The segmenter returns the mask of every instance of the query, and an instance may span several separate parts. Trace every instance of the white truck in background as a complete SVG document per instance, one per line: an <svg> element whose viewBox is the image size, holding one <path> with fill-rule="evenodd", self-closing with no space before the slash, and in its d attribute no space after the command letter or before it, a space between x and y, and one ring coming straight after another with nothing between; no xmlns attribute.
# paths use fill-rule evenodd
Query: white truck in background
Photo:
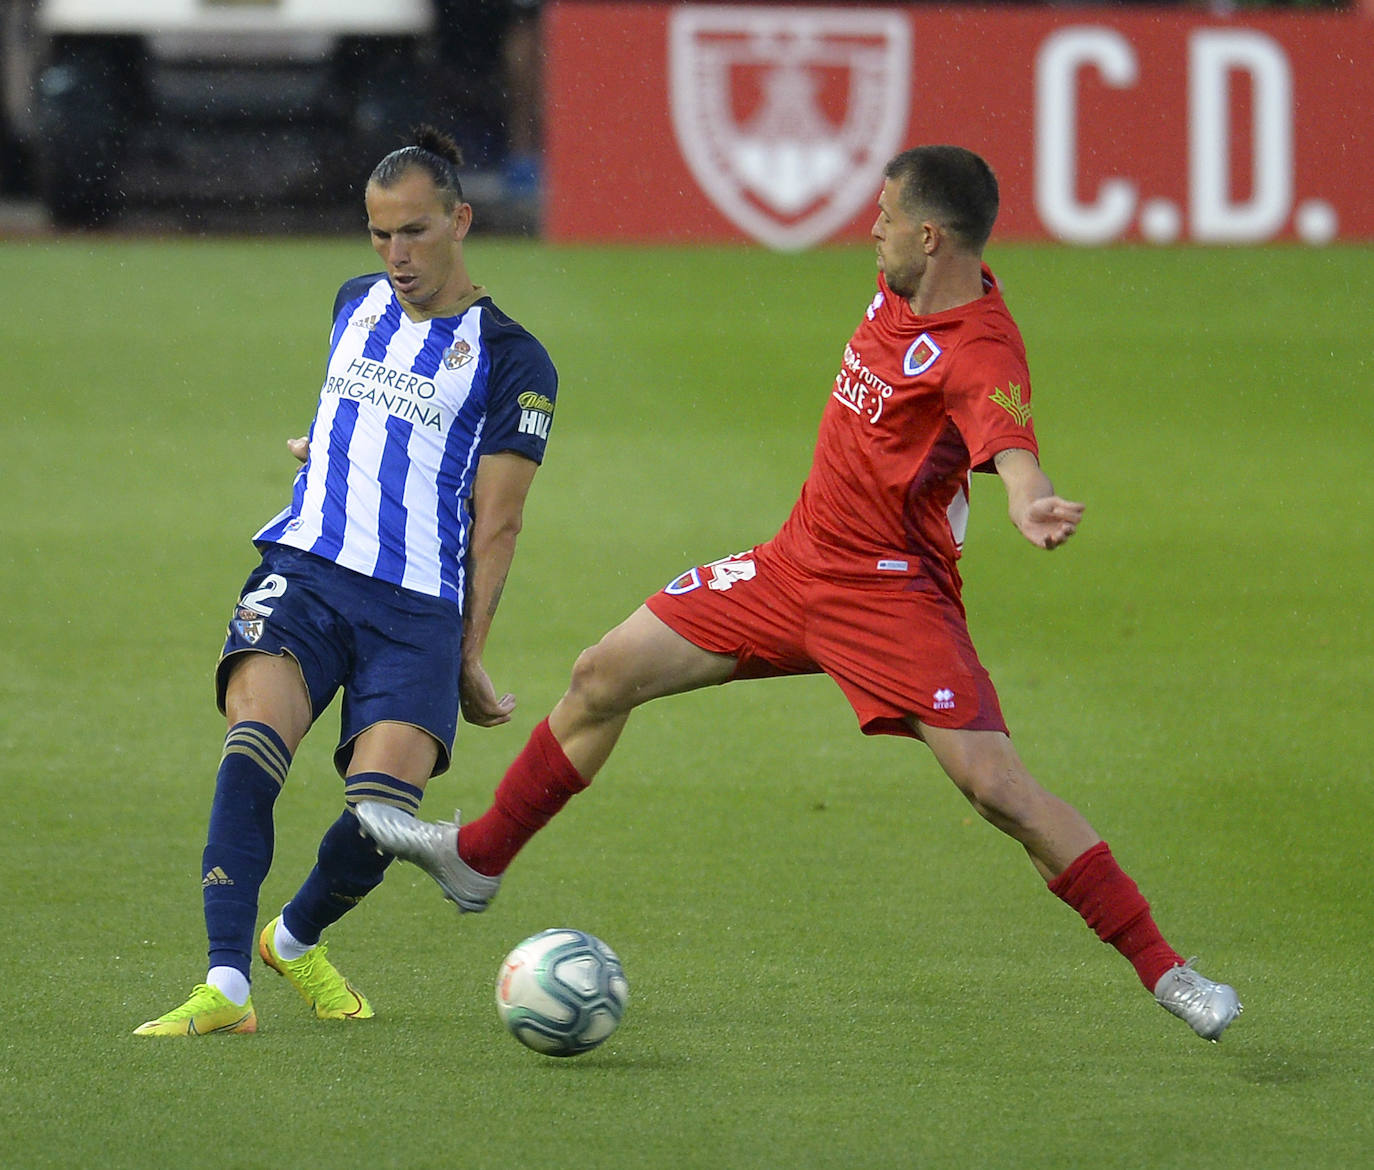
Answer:
<svg viewBox="0 0 1374 1170"><path fill-rule="evenodd" d="M33 151L40 197L57 226L98 226L128 207L194 208L235 206L251 217L256 209L357 204L360 178L425 112L425 57L434 18L429 0L38 0L34 20L37 60L32 117Z"/></svg>

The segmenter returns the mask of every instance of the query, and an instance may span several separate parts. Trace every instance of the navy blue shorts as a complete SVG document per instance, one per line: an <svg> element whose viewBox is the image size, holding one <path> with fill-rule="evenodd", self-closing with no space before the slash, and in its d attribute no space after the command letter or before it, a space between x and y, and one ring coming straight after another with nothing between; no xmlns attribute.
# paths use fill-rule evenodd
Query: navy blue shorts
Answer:
<svg viewBox="0 0 1374 1170"><path fill-rule="evenodd" d="M388 721L415 725L433 736L440 748L433 776L448 769L457 726L462 625L459 611L452 602L412 591L352 571L327 560L285 545L264 545L261 564L249 576L233 615L216 673L217 703L223 713L228 679L237 656L247 653L289 654L299 665L310 697L313 721L321 716L339 690L343 690L340 739L333 758L340 775L344 777L356 737L373 724Z"/></svg>

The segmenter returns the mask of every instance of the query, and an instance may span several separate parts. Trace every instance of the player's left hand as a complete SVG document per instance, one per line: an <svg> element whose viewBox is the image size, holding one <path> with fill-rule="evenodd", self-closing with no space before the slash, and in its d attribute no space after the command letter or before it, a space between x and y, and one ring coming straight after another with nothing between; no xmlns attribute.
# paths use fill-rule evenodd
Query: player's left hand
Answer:
<svg viewBox="0 0 1374 1170"><path fill-rule="evenodd" d="M1047 550L1056 548L1064 543L1075 533L1085 511L1085 504L1065 500L1055 495L1046 495L1031 501L1020 516L1016 517L1016 525L1026 539L1036 546Z"/></svg>
<svg viewBox="0 0 1374 1170"><path fill-rule="evenodd" d="M514 694L508 693L498 697L489 676L480 662L463 662L460 678L460 705L463 718L468 722L481 727L493 727L509 722L516 705Z"/></svg>

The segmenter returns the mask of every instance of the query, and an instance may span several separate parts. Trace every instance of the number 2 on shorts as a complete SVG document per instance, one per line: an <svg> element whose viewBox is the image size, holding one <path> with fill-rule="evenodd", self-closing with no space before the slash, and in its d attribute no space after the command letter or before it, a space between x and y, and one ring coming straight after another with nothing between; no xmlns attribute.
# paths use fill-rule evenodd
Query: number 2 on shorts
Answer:
<svg viewBox="0 0 1374 1170"><path fill-rule="evenodd" d="M270 616L273 612L273 606L269 603L272 599L283 596L288 586L286 578L276 573L266 576L258 588L244 594L240 601L240 605L253 610L265 616Z"/></svg>

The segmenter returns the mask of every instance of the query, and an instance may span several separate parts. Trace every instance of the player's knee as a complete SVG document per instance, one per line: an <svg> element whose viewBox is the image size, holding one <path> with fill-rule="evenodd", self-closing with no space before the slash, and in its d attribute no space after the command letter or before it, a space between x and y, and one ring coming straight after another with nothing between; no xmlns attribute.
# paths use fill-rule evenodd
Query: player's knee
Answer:
<svg viewBox="0 0 1374 1170"><path fill-rule="evenodd" d="M609 718L620 714L631 705L627 698L627 689L615 666L614 657L601 642L586 649L579 655L573 668L567 698L594 718Z"/></svg>
<svg viewBox="0 0 1374 1170"><path fill-rule="evenodd" d="M950 777L977 812L986 819L998 825L1021 824L1033 816L1040 788L1017 758L1000 751L971 750L942 761Z"/></svg>

